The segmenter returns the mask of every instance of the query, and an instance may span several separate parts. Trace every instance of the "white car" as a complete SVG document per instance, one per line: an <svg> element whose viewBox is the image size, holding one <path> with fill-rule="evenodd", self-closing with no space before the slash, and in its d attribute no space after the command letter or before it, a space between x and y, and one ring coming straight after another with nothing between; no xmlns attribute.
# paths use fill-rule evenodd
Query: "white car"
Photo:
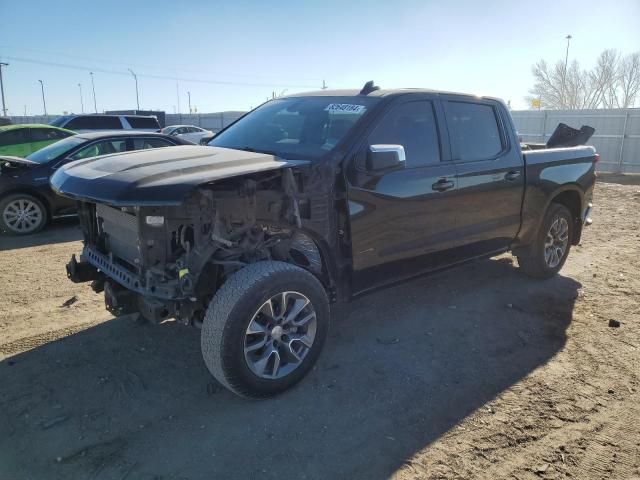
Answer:
<svg viewBox="0 0 640 480"><path fill-rule="evenodd" d="M192 142L199 145L201 139L206 136L209 136L213 134L213 132L196 126L188 125L171 125L173 126L168 126L162 129L161 133L172 136L175 136Z"/></svg>

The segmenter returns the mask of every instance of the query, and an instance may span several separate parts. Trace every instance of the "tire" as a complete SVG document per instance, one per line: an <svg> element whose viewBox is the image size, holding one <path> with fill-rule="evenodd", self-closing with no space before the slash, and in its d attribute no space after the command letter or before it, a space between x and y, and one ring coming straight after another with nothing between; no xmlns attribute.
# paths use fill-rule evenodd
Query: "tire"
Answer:
<svg viewBox="0 0 640 480"><path fill-rule="evenodd" d="M25 235L35 233L43 229L48 220L48 213L44 204L38 199L30 195L18 193L6 196L0 200L0 231L10 235ZM21 214L25 215L20 219Z"/></svg>
<svg viewBox="0 0 640 480"><path fill-rule="evenodd" d="M301 380L315 364L326 339L330 320L330 307L324 287L310 272L291 264L274 261L264 261L246 266L228 278L212 299L206 312L201 331L201 350L207 368L220 383L233 392L241 396L255 398L265 398L283 392ZM301 308L297 316L292 314Z"/></svg>
<svg viewBox="0 0 640 480"><path fill-rule="evenodd" d="M530 277L545 279L552 277L560 271L567 259L572 242L574 231L574 222L570 212L563 204L552 203L545 214L544 218L534 241L528 248L517 255L519 267ZM566 234L560 233L565 230L564 225L566 229ZM553 237L552 247L549 243ZM547 254L555 249L555 253Z"/></svg>

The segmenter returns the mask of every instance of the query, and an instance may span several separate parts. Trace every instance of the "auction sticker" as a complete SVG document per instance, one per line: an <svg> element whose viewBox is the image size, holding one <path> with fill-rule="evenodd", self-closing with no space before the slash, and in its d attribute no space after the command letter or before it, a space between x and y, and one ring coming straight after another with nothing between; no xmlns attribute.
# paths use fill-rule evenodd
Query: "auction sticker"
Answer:
<svg viewBox="0 0 640 480"><path fill-rule="evenodd" d="M341 104L333 103L328 105L324 110L329 112L339 114L339 113L352 114L362 114L366 109L364 105L352 104Z"/></svg>

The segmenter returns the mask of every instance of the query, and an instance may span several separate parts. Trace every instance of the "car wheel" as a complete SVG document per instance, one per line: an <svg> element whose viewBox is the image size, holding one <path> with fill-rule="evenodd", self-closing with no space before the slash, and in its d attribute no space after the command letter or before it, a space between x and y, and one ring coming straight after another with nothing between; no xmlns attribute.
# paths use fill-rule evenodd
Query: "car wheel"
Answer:
<svg viewBox="0 0 640 480"><path fill-rule="evenodd" d="M213 298L206 312L201 331L201 345L204 361L211 374L223 385L238 395L256 398L263 398L275 395L291 387L303 378L314 365L320 353L328 332L330 313L329 302L323 286L311 273L297 266L278 261L266 261L249 265L230 276Z"/></svg>
<svg viewBox="0 0 640 480"><path fill-rule="evenodd" d="M31 195L25 194L12 194L0 200L0 229L5 233L13 235L24 235L34 233L39 231L46 225L47 219L47 210L41 201Z"/></svg>
<svg viewBox="0 0 640 480"><path fill-rule="evenodd" d="M557 274L564 265L569 253L573 236L573 227L574 223L570 212L563 204L552 203L546 213L539 231L533 244L517 256L519 265L526 274L538 278L549 278Z"/></svg>

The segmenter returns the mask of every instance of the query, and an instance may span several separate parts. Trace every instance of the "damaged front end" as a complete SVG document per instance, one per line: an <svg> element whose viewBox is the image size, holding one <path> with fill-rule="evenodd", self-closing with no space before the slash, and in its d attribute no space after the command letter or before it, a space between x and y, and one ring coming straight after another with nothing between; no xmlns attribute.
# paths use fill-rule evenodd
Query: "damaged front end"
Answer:
<svg viewBox="0 0 640 480"><path fill-rule="evenodd" d="M331 288L331 280L327 266L323 262L319 245L323 240L315 241L314 229L324 239L332 235L327 220L327 197L308 195L302 191L303 175L291 168L232 178L199 187L181 205L116 207L103 203L79 202L79 214L84 236L84 245L79 262L74 256L67 266L68 277L75 282L91 282L95 292L104 291L106 308L115 316L138 312L150 321L157 322L174 317L185 323L199 323L212 296L230 274L248 264L263 260L280 260L290 262L309 270ZM313 197L317 200L312 210Z"/></svg>

